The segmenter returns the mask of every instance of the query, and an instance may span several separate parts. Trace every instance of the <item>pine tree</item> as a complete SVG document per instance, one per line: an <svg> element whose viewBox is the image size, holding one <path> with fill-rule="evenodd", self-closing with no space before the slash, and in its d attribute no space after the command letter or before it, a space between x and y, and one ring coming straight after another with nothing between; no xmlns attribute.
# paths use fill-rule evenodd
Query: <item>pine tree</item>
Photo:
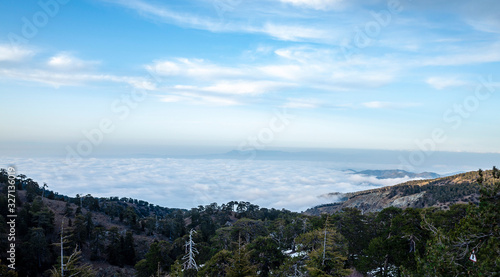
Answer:
<svg viewBox="0 0 500 277"><path fill-rule="evenodd" d="M83 248L88 237L87 233L87 229L85 225L85 218L83 215L79 214L80 215L77 215L73 223L73 231L74 239L80 249L84 249Z"/></svg>
<svg viewBox="0 0 500 277"><path fill-rule="evenodd" d="M300 256L294 257L289 257L285 259L285 260L280 266L278 270L273 270L273 276L284 277L305 277L309 275L305 266L305 257L298 255Z"/></svg>
<svg viewBox="0 0 500 277"><path fill-rule="evenodd" d="M122 251L124 260L124 264L129 265L134 265L135 263L135 257L136 257L134 245L134 241L132 233L130 231L126 233L124 240L123 247Z"/></svg>
<svg viewBox="0 0 500 277"><path fill-rule="evenodd" d="M256 265L259 272L259 276L269 276L271 271L278 268L284 262L285 257L281 250L280 250L276 241L269 237L259 237L247 246L249 250L252 263Z"/></svg>
<svg viewBox="0 0 500 277"><path fill-rule="evenodd" d="M78 277L91 277L96 276L96 274L90 265L86 265L82 263L81 258L81 252L76 247L73 252L66 260L64 264L64 273L61 272L61 266L54 267L50 272L52 277L61 277L68 276L73 277L71 276Z"/></svg>
<svg viewBox="0 0 500 277"><path fill-rule="evenodd" d="M250 262L249 252L248 252L246 247L241 245L241 234L238 240L238 248L232 260L232 264L227 271L227 277L248 277L257 276L256 274L257 270L255 266L253 266Z"/></svg>
<svg viewBox="0 0 500 277"><path fill-rule="evenodd" d="M170 272L170 276L173 277L183 277L183 273L182 264L178 259L172 266Z"/></svg>
<svg viewBox="0 0 500 277"><path fill-rule="evenodd" d="M250 257L249 253L245 247L240 247L242 248L237 250L233 257L232 261L232 265L228 268L226 277L250 277L257 276L256 271L257 273L257 268L250 263Z"/></svg>
<svg viewBox="0 0 500 277"><path fill-rule="evenodd" d="M432 232L432 237L429 241L424 257L417 259L418 269L417 273L422 275L445 276L497 276L500 272L500 182L491 183L490 180L485 180L482 169L478 172L479 178L476 179L481 186L481 194L479 206L469 205L467 208L466 216L461 219L454 228L446 232L425 219L423 227ZM476 263L468 260L473 250L477 259Z"/></svg>
<svg viewBox="0 0 500 277"><path fill-rule="evenodd" d="M89 258L92 260L101 260L103 255L105 251L105 228L101 226L98 226L93 230L92 235L90 242L91 257Z"/></svg>
<svg viewBox="0 0 500 277"><path fill-rule="evenodd" d="M90 239L92 235L92 232L94 228L94 224L92 218L92 214L91 212L87 212L85 216L85 223L84 221L86 232L86 239Z"/></svg>
<svg viewBox="0 0 500 277"><path fill-rule="evenodd" d="M121 250L122 249L121 245L122 236L119 235L117 227L113 227L109 230L108 235L108 239L109 243L106 249L107 256L107 260L110 264L115 265L122 267L124 265L123 260L123 254Z"/></svg>
<svg viewBox="0 0 500 277"><path fill-rule="evenodd" d="M164 241L156 242L151 244L148 252L145 256L145 259L140 260L135 266L135 269L138 271L136 276L141 277L149 277L158 271L158 264L161 271L168 269L168 265L172 264L172 260L168 257L167 253L170 247L169 247L168 243Z"/></svg>
<svg viewBox="0 0 500 277"><path fill-rule="evenodd" d="M0 260L0 276L5 277L18 277L18 273L16 271L12 270L6 265L2 264Z"/></svg>
<svg viewBox="0 0 500 277"><path fill-rule="evenodd" d="M227 276L227 272L233 260L233 256L231 252L227 250L221 250L210 259L203 267L200 271L199 275L203 276L212 277L223 277Z"/></svg>
<svg viewBox="0 0 500 277"><path fill-rule="evenodd" d="M50 253L44 232L43 228L31 228L30 230L29 237L28 241L25 243L28 248L34 257L37 264L38 268L41 268L43 263L48 260Z"/></svg>

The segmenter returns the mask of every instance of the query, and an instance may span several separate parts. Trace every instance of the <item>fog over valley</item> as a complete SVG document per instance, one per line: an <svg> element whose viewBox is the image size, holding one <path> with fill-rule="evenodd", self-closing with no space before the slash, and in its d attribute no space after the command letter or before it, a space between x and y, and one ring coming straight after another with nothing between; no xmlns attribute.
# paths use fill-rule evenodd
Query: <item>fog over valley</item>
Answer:
<svg viewBox="0 0 500 277"><path fill-rule="evenodd" d="M1 167L15 165L20 175L24 174L41 184L46 182L50 190L70 196L91 194L98 197L114 196L141 199L160 206L189 209L196 206L209 204L213 202L224 203L234 200L241 201L248 201L263 207L301 211L319 204L335 202L337 198L326 198L320 196L333 192L351 192L398 184L413 179L408 176L398 175L394 178L380 178L355 172L367 169L397 169L403 165L397 163L397 157L391 151L379 151L369 159L360 160L356 156L363 152L373 154L373 151L352 150L334 154L316 153L315 156L324 157L323 161L312 161L304 160L314 152L294 154L287 152L259 152L255 159L234 159L231 153L205 156L216 158L96 158L82 159L69 164L65 158L3 158ZM473 165L450 164L446 165L437 164L414 168L415 172L431 171L442 175L476 169ZM438 162L440 156L459 155L474 156L469 153L437 153L432 161ZM488 164L488 158L498 158L492 154L474 154ZM278 159L288 155L288 160Z"/></svg>

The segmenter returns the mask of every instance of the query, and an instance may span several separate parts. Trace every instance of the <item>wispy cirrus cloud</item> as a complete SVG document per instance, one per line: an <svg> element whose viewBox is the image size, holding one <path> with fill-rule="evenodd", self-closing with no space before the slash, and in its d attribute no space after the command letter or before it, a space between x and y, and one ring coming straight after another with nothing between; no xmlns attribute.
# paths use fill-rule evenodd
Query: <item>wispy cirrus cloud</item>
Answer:
<svg viewBox="0 0 500 277"><path fill-rule="evenodd" d="M388 64L377 59L366 59L361 62L357 60L346 62L341 59L333 52L323 51L319 49L317 54L310 53L315 50L314 48L307 51L300 49L288 48L286 49L279 49L274 52L283 59L283 62L264 65L258 67L262 72L270 76L287 80L307 83L310 87L322 90L345 91L354 90L360 88L368 88L379 87L392 82L398 74L399 69L397 64L394 65Z"/></svg>
<svg viewBox="0 0 500 277"><path fill-rule="evenodd" d="M244 19L232 19L231 21L221 22L221 18L218 17L217 14L201 16L196 14L183 11L175 11L164 5L155 4L140 0L103 0L109 2L134 10L141 15L146 17L181 26L213 32L220 32L258 34L266 35L279 40L290 41L302 41L319 40L323 41L331 35L331 32L319 27L313 27L302 24L300 25L283 22L271 22L265 19L263 24L250 24Z"/></svg>
<svg viewBox="0 0 500 277"><path fill-rule="evenodd" d="M421 66L457 66L479 64L498 62L500 61L500 40L485 44L483 43L476 45L459 47L455 46L449 50L436 54L427 56L419 60L414 61L414 66L420 67Z"/></svg>
<svg viewBox="0 0 500 277"><path fill-rule="evenodd" d="M15 65L6 65L0 66L0 79L18 80L43 84L58 88L64 86L82 86L91 83L101 83L105 82L118 83L124 83L139 89L153 90L156 88L155 84L145 77L131 76L123 76L112 74L98 72L93 68L100 63L97 61L90 61L84 60L64 52L53 55L47 58L41 57L38 58L46 61L42 63L30 62L22 60L27 57L35 57L35 53L28 50L19 50L21 54L10 59L17 61Z"/></svg>
<svg viewBox="0 0 500 277"><path fill-rule="evenodd" d="M393 54L377 55L362 53L346 60L336 47L331 47L341 35L337 22L326 28L323 19L313 20L315 13L327 10L335 10L344 5L346 1L340 0L279 0L267 3L264 8L247 10L251 17L265 20L243 20L247 6L236 7L226 14L222 23L217 13L199 12L194 13L186 8L193 3L182 6L143 0L103 0L137 12L142 16L166 23L193 29L230 33L261 34L291 43L285 46L267 46L265 53L258 62L248 61L224 63L204 58L190 58L180 57L156 60L144 67L162 78L167 85L160 88L142 77L100 73L92 69L100 62L81 59L66 52L60 52L50 57L43 68L35 66L29 69L3 68L1 72L4 77L38 82L55 86L81 85L94 82L106 82L125 83L138 87L169 94L162 99L167 102L188 101L201 102L205 99L217 99L212 103L241 104L247 102L240 97L263 96L270 92L280 92L279 99L283 105L299 106L299 103L286 103L290 97L301 97L288 95L286 88L308 90L313 94L318 91L336 92L378 88L397 82L397 78L401 75L402 69L436 66L455 66L500 61L500 44L485 43L473 53L468 47L456 46L456 40L443 45L453 45L452 49L443 47L444 51L425 52L420 56L408 56L408 52L414 53L415 49L425 49L421 39L416 38ZM426 79L426 83L437 88L442 88L459 85L458 83L434 78ZM279 10L282 6L311 9L303 16ZM391 107L386 102L363 103L364 108ZM386 48L394 40L385 38L379 46ZM25 49L17 57L26 58L34 54ZM406 38L398 38L395 43L399 45ZM0 60L7 55L0 54ZM264 13L265 9L269 9L268 14ZM331 11L338 17L337 11ZM77 72L70 75L68 71ZM388 27L399 28L395 25Z"/></svg>
<svg viewBox="0 0 500 277"><path fill-rule="evenodd" d="M232 96L261 96L270 92L280 92L284 102L287 96L287 89L312 89L318 91L349 91L364 88L376 88L394 81L399 68L394 68L379 60L373 59L361 61L357 59L347 62L340 60L333 51L321 48L307 47L288 47L268 51L268 61L264 63L248 63L229 66L215 63L211 61L198 59L176 58L160 60L144 66L168 85L159 90L171 94L166 98L169 103L203 95L211 95L219 97L223 95ZM294 103L286 103L285 106L306 107L313 108L313 103Z"/></svg>
<svg viewBox="0 0 500 277"><path fill-rule="evenodd" d="M172 23L193 28L214 31L221 31L223 26L218 22L208 17L204 18L188 13L184 13L171 10L165 6L154 4L139 0L101 0L104 2L114 3L135 11L143 16L161 20L168 23Z"/></svg>
<svg viewBox="0 0 500 277"><path fill-rule="evenodd" d="M27 70L11 69L0 69L0 78L5 78L39 83L49 85L58 88L64 86L80 86L91 83L105 82L122 83L128 84L138 89L154 90L156 88L154 83L143 77L121 76L107 74L91 73L71 73L55 72L50 70L40 69Z"/></svg>
<svg viewBox="0 0 500 277"><path fill-rule="evenodd" d="M439 48L428 50L428 41L413 35L406 37L402 31L407 25L420 21L404 13L393 15L391 20L398 20L398 25L390 24L382 30L384 36L373 38L379 48L396 50L395 53L380 56L367 53L364 48L360 48L361 54L346 60L333 45L338 44L341 39L352 35L338 22L360 24L366 24L374 20L372 11L371 16L347 20L337 11L349 4L342 0L293 0L259 1L253 5L239 2L222 9L223 14L212 12L198 12L194 14L187 7L167 5L145 0L104 0L135 11L145 17L187 28L226 33L264 34L272 38L289 42L298 42L300 46L280 47L273 52L275 56L283 59L257 64L244 63L225 65L203 59L176 58L168 60L159 60L145 67L163 76L173 76L185 79L173 85L184 85L189 78L206 79L214 79L213 81L194 85L199 91L247 95L261 95L267 90L255 85L248 85L249 82L284 82L293 87L297 82L314 90L347 91L363 88L378 88L396 82L402 68L406 69L433 66L458 66L499 61L500 57L498 44L487 42L472 51L470 45L457 44L456 39L441 40ZM325 21L323 15L315 19L316 12L332 11L339 22ZM305 14L293 13L287 11L294 8L304 8L313 10ZM405 11L421 9L422 4L404 5ZM437 80L427 80L428 85L449 86L453 84L437 84ZM222 8L209 1L200 1L217 10ZM437 27L430 19L421 29ZM428 3L434 9L440 9L448 5ZM473 17L464 13L462 20L466 21ZM241 85L240 89L229 80L237 80ZM366 6L356 2L348 5L357 5L363 10ZM435 40L440 40L443 34L436 34ZM320 45L308 45L303 42L314 42ZM466 2L461 1L458 6L466 6ZM281 10L284 5L291 9ZM355 25L346 29L356 29ZM253 6L262 6L259 10ZM370 7L378 12L378 8Z"/></svg>

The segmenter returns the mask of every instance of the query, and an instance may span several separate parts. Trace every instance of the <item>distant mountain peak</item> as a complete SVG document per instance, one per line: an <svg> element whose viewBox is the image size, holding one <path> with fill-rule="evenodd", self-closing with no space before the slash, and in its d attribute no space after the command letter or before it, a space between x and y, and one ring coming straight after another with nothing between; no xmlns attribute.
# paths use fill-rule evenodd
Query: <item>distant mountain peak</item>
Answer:
<svg viewBox="0 0 500 277"><path fill-rule="evenodd" d="M355 171L351 174L360 174L368 176L373 176L379 179L385 179L402 178L406 177L411 178L433 179L441 177L439 174L432 172L426 172L416 173L398 169L392 169L390 170L371 170Z"/></svg>

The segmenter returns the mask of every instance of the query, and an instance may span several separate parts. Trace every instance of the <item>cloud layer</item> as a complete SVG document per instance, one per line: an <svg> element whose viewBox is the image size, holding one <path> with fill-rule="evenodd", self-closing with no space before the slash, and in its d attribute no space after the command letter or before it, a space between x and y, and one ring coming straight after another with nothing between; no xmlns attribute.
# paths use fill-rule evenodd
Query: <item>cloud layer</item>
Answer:
<svg viewBox="0 0 500 277"><path fill-rule="evenodd" d="M294 211L301 211L316 205L333 201L318 196L332 192L350 192L391 185L409 180L409 178L383 179L347 173L337 169L334 163L297 161L253 161L186 159L89 159L69 165L65 164L63 159L47 158L36 159L2 159L2 167L15 164L18 174L24 174L41 184L46 182L51 190L71 196L90 193L95 196L109 196L130 197L145 200L155 204L170 207L190 208L214 202L223 203L234 200L251 202L264 207L285 208Z"/></svg>

